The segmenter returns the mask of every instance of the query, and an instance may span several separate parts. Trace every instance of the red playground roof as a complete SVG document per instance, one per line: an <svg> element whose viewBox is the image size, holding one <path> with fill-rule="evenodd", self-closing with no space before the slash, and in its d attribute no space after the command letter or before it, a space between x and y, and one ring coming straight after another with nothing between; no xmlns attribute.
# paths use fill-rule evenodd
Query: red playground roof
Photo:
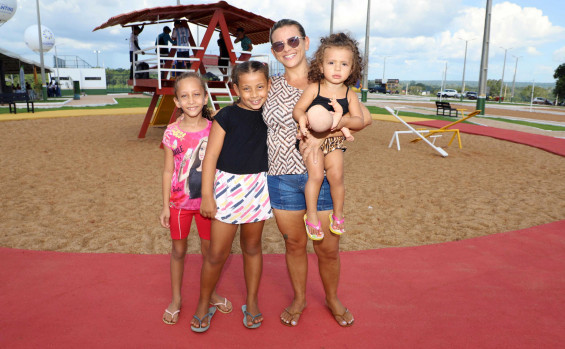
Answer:
<svg viewBox="0 0 565 349"><path fill-rule="evenodd" d="M216 10L220 9L222 10L231 35L235 35L238 27L244 28L247 36L251 39L254 44L260 44L269 42L269 34L270 28L275 24L272 20L238 8L234 7L223 1L210 4L184 5L148 8L111 17L108 21L97 27L93 31L117 25L124 27L143 24L157 24L163 22L169 22L176 19L186 19L188 22L207 27L211 20Z"/></svg>

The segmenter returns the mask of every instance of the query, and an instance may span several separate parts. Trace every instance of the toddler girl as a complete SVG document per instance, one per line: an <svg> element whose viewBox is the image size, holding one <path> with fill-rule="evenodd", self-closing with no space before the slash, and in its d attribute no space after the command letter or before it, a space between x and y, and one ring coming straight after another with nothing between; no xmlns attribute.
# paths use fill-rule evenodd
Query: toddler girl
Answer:
<svg viewBox="0 0 565 349"><path fill-rule="evenodd" d="M339 128L348 140L354 140L346 126L361 129L363 125L361 106L355 93L348 88L360 79L363 66L363 61L358 49L356 41L344 33L337 33L321 39L321 44L310 63L308 78L310 83L295 106L293 116L299 124L299 130L302 137L313 136L321 141L329 132ZM309 150L310 155L304 159L308 172L308 179L305 189L305 194L307 210L304 220L308 236L313 240L322 240L324 235L317 217L317 201L325 170L330 187L334 210L330 217L330 231L335 234L340 235L345 232L343 208L345 196L343 166L344 136L326 139L323 149L317 146ZM349 117L341 117L347 113ZM308 126L314 132L310 133ZM339 149L343 151L333 151Z"/></svg>

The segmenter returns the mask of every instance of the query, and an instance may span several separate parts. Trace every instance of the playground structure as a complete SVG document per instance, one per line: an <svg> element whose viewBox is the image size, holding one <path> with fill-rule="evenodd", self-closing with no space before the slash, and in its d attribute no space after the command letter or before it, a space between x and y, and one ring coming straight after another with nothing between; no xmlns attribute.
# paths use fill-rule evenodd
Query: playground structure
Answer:
<svg viewBox="0 0 565 349"><path fill-rule="evenodd" d="M456 121L442 127L436 130L425 130L428 131L425 137L434 137L446 132L452 132L453 134L451 139L448 144L448 147L452 143L456 136L458 140L459 149L462 149L462 144L461 142L459 129L451 129L450 127L467 120L479 114L480 114L481 110L476 110L472 112L466 116L464 116L464 109L457 109L464 117ZM421 141L420 137L412 140L410 141L414 143ZM418 130L421 131L423 130Z"/></svg>
<svg viewBox="0 0 565 349"><path fill-rule="evenodd" d="M93 30L94 31L117 25L124 27L143 25L163 24L179 20L184 20L198 26L207 27L199 46L195 43L194 36L190 31L189 46L165 46L157 45L144 48L133 53L142 59L134 61L134 70L133 79L127 82L133 86L134 92L145 92L154 93L137 138L144 138L149 126L166 125L176 120L177 109L174 103L174 76L186 71L199 72L203 77L210 68L219 68L218 56L205 55L212 37L217 28L225 43L229 52L229 64L226 75L222 75L221 81L207 81L207 94L214 110L221 104L233 102L233 92L229 76L232 66L252 57L251 52L239 51L234 50L230 35L235 35L237 28L242 27L255 45L269 42L269 33L274 21L244 10L234 7L223 1L211 4L183 5L149 8L115 16ZM192 52L188 58L176 57L176 53L179 48L188 49ZM190 65L190 69L180 69L173 66L175 61L182 61ZM169 56L160 56L160 48L170 48ZM237 53L241 54L238 59Z"/></svg>
<svg viewBox="0 0 565 349"><path fill-rule="evenodd" d="M452 136L447 146L450 146L454 139L457 138L459 147L462 150L462 146L459 129L451 129L450 127L467 120L477 115L482 111L476 110L456 121L435 130L421 129L416 130L402 119L398 114L398 110L392 110L389 106L384 108L409 129L410 130L399 131L395 131L388 146L390 149L396 140L397 150L400 150L399 134L414 134L419 137L411 140L412 144L423 140L435 150L445 157L448 155L442 148L434 145L437 138L442 136L444 133L451 132ZM460 111L463 116L463 110ZM432 138L431 142L428 138ZM403 107L399 107L398 109Z"/></svg>
<svg viewBox="0 0 565 349"><path fill-rule="evenodd" d="M400 149L398 134L407 133L412 133L419 137L419 138L425 142L442 156L447 158L448 153L440 147L435 146L435 138L433 143L422 135L426 133L423 131L419 131L415 129L405 121L398 115L399 111L396 109L403 108L401 107L393 109L387 106L384 108L405 126L410 130L406 131L396 131L393 136L389 144L390 149L395 139L397 143L397 150L401 150Z"/></svg>

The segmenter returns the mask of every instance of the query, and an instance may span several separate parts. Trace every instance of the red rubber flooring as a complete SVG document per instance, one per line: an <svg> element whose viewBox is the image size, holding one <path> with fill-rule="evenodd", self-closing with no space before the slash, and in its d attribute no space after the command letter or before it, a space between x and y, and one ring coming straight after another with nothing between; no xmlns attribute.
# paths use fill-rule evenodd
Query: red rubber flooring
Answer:
<svg viewBox="0 0 565 349"><path fill-rule="evenodd" d="M459 123L453 127L458 129L464 133L487 136L494 138L527 145L545 150L558 155L565 156L565 139L511 130L468 124ZM410 124L438 128L442 127L450 123L450 122L438 120L429 120L431 121L414 122L410 122Z"/></svg>
<svg viewBox="0 0 565 349"><path fill-rule="evenodd" d="M218 289L234 303L234 311L228 315L217 312L207 333L197 335L189 330L189 321L196 304L200 256L188 255L183 294L183 308L178 325L168 326L162 323L161 315L169 300L168 255L83 254L0 249L0 308L2 312L0 323L0 348L56 347L129 348L181 347L202 348L292 347L306 348L562 348L565 337L565 220L541 226L457 242L406 248L396 248L342 253L342 272L340 296L355 315L356 324L349 328L340 329L324 305L322 287L317 274L315 259L311 255L308 285L308 305L296 329L279 324L278 315L292 298L283 255L266 255L260 294L264 323L257 331L243 328L240 308L244 300L245 288L243 281L241 255L231 255Z"/></svg>
<svg viewBox="0 0 565 349"><path fill-rule="evenodd" d="M565 340L565 219L550 224L463 241L416 247L384 249L342 253L342 273L339 295L354 315L357 323L349 328L340 328L324 305L322 285L317 274L316 259L311 255L307 294L308 304L296 329L282 326L277 318L292 296L283 255L265 255L263 276L260 293L261 307L266 321L258 330L243 328L241 308L245 292L242 271L241 255L231 255L218 289L234 303L234 311L228 315L217 312L212 321L210 330L203 334L191 333L188 323L196 306L200 255L187 256L183 296L183 309L177 326L162 324L161 316L169 301L169 257L165 255L86 254L20 250L0 248L0 348L117 348L264 348L563 348ZM512 131L461 124L459 130L534 145L564 156L563 140L543 140L551 137L519 135Z"/></svg>

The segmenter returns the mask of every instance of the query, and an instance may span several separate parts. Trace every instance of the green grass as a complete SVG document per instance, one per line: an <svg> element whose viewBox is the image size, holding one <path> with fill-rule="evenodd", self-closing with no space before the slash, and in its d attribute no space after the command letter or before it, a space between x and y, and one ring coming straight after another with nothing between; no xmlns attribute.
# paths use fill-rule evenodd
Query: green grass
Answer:
<svg viewBox="0 0 565 349"><path fill-rule="evenodd" d="M523 125L540 129L554 131L565 131L565 127L561 126L550 125L532 122L516 120L507 119L503 118L488 118L488 119L511 123ZM422 118L449 121L454 121L458 119L452 118L433 115L428 115L411 112L404 112L400 111L399 115L402 117L403 116L415 117ZM372 106L367 106L367 107L371 113L380 114L390 114L386 109L378 107ZM467 121L462 123L468 123ZM468 122L472 124L472 121Z"/></svg>
<svg viewBox="0 0 565 349"><path fill-rule="evenodd" d="M452 122L457 120L457 118L453 118L441 116L433 115L422 114L413 112L404 112L400 109L399 116L404 116L421 118L439 120L447 121L451 121ZM390 113L384 108L377 107L373 106L367 106L368 110L372 113L377 114L381 114L390 115Z"/></svg>
<svg viewBox="0 0 565 349"><path fill-rule="evenodd" d="M116 98L117 104L107 105L103 106L89 107L71 107L49 108L41 108L35 107L35 112L46 111L72 110L87 109L110 109L125 108L148 107L152 98ZM0 108L0 114L9 114L9 109L7 108ZM27 108L17 108L18 113L27 112Z"/></svg>
<svg viewBox="0 0 565 349"><path fill-rule="evenodd" d="M532 122L525 121L515 120L500 118L490 118L488 119L495 120L505 122L533 127L545 130L556 131L565 131L565 127L553 125L543 124Z"/></svg>

